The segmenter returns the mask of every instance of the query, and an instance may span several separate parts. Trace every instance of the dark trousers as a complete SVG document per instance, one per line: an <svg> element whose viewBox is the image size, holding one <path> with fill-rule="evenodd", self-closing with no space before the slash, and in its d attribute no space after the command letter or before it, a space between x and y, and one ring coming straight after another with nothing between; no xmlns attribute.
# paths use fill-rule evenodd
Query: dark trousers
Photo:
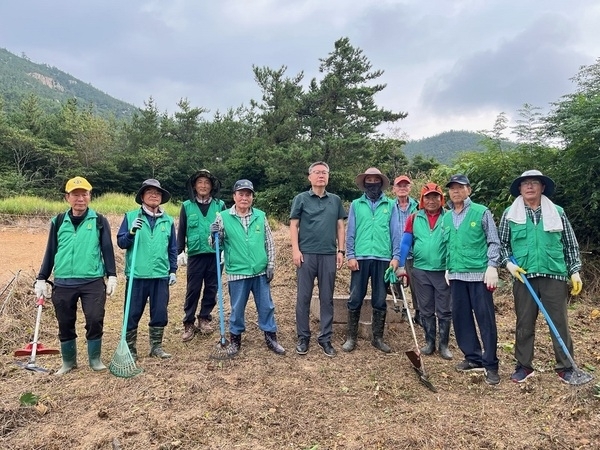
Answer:
<svg viewBox="0 0 600 450"><path fill-rule="evenodd" d="M497 331L492 293L488 290L483 282L468 282L457 280L451 280L450 284L452 300L452 317L457 344L467 360L482 366L487 369L498 370L497 348ZM475 320L480 331L481 341L478 336Z"/></svg>
<svg viewBox="0 0 600 450"><path fill-rule="evenodd" d="M409 284L410 292L412 303L413 308L415 312L421 310L417 299L417 293L418 287L414 281L413 274L413 265L414 261L413 258L407 258L405 264L405 268L407 272L409 279Z"/></svg>
<svg viewBox="0 0 600 450"><path fill-rule="evenodd" d="M103 325L105 314L106 290L104 279L100 278L92 282L77 286L55 286L53 290L52 302L54 306L58 324L59 332L58 337L61 342L69 341L77 338L76 329L77 308L78 300L81 299L81 305L86 321L85 327L87 340L93 340L100 339L103 334Z"/></svg>
<svg viewBox="0 0 600 450"><path fill-rule="evenodd" d="M412 279L416 287L416 296L420 311L421 317L426 318L434 316L441 320L447 320L452 318L451 311L451 291L445 280L445 271L428 271L412 268Z"/></svg>
<svg viewBox="0 0 600 450"><path fill-rule="evenodd" d="M516 323L515 357L520 365L532 369L532 363L534 351L535 326L539 309L526 286L522 282L514 281L513 288L515 310L517 318ZM529 278L530 283L549 315L571 355L573 357L573 344L568 325L567 302L567 282L543 277ZM556 371L572 366L554 334L551 334L556 362Z"/></svg>
<svg viewBox="0 0 600 450"><path fill-rule="evenodd" d="M168 322L168 314L167 310L169 298L169 291L168 278L154 278L152 279L134 279L132 289L130 308L127 327L127 331L136 330L149 300L150 316L149 327L165 327ZM128 284L132 280L128 279L125 287L127 293Z"/></svg>
<svg viewBox="0 0 600 450"><path fill-rule="evenodd" d="M297 288L296 321L297 335L300 337L310 337L310 308L315 278L317 278L320 307L320 333L317 340L322 343L330 341L333 333L332 327L333 323L334 306L333 299L336 271L336 261L337 255L310 254L304 253L303 256L304 261L299 269L297 269Z"/></svg>
<svg viewBox="0 0 600 450"><path fill-rule="evenodd" d="M216 257L214 253L206 253L188 257L187 272L187 284L184 308L184 315L183 324L193 324L195 320L195 315L197 311L202 287L204 287L198 318L202 318L208 320L212 320L211 313L216 305L217 283L217 270Z"/></svg>
<svg viewBox="0 0 600 450"><path fill-rule="evenodd" d="M387 287L384 278L385 272L389 266L389 261L383 261L371 259L358 260L359 270L351 272L350 291L350 297L348 303L348 310L356 310L360 309L367 291L367 286L370 278L372 294L371 297L372 308L375 310L386 311L387 307L386 299L387 295Z"/></svg>

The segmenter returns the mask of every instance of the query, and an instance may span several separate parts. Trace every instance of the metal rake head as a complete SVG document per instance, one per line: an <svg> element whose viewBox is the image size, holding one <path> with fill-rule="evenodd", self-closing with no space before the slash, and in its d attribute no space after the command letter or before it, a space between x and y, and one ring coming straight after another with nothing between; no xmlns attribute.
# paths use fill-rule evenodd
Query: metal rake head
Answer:
<svg viewBox="0 0 600 450"><path fill-rule="evenodd" d="M209 356L210 359L223 361L224 360L228 360L234 357L236 355L231 350L229 341L222 336L219 341L214 347Z"/></svg>
<svg viewBox="0 0 600 450"><path fill-rule="evenodd" d="M109 371L115 376L123 378L131 378L143 372L143 369L137 367L125 340L121 339L113 357L109 365Z"/></svg>

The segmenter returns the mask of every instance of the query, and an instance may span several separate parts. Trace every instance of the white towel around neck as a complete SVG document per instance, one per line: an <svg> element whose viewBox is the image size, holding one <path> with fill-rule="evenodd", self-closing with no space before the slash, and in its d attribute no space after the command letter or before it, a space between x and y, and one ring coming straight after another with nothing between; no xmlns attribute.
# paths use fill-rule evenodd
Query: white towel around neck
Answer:
<svg viewBox="0 0 600 450"><path fill-rule="evenodd" d="M544 231L549 232L563 232L563 226L561 218L553 202L544 195L541 195L541 207ZM522 224L526 223L526 216L524 200L522 196L518 196L512 204L509 209L506 216L508 220L518 224Z"/></svg>

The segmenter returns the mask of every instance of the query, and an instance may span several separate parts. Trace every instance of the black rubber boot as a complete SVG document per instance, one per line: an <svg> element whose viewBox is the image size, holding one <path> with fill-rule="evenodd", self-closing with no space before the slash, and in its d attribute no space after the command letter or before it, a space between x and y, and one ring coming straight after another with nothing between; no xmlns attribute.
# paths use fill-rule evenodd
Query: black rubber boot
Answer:
<svg viewBox="0 0 600 450"><path fill-rule="evenodd" d="M241 334L236 334L230 333L230 342L228 347L227 348L227 354L231 356L235 356L239 351L242 345L242 339Z"/></svg>
<svg viewBox="0 0 600 450"><path fill-rule="evenodd" d="M62 367L54 374L59 376L67 373L73 369L77 368L77 353L76 340L74 339L69 341L61 342Z"/></svg>
<svg viewBox="0 0 600 450"><path fill-rule="evenodd" d="M449 341L450 329L451 323L451 319L438 319L439 337L439 352L442 358L448 360L452 360L453 356L448 347Z"/></svg>
<svg viewBox="0 0 600 450"><path fill-rule="evenodd" d="M157 357L163 359L171 358L171 354L165 352L162 346L163 337L164 333L164 327L149 327L149 331L150 351L149 356L153 357Z"/></svg>
<svg viewBox="0 0 600 450"><path fill-rule="evenodd" d="M373 337L371 342L374 347L385 353L391 353L391 348L383 341L384 327L385 327L386 311L377 310L373 309L372 318L372 329Z"/></svg>
<svg viewBox="0 0 600 450"><path fill-rule="evenodd" d="M415 325L422 326L420 312L419 310L415 310L414 316L413 318L413 322Z"/></svg>
<svg viewBox="0 0 600 450"><path fill-rule="evenodd" d="M264 331L265 340L266 344L269 349L275 353L281 355L285 354L285 349L279 344L277 340L277 336L276 332L268 332Z"/></svg>
<svg viewBox="0 0 600 450"><path fill-rule="evenodd" d="M89 365L92 370L97 371L102 371L108 368L102 363L101 359L102 339L97 339L95 340L87 340L87 346Z"/></svg>
<svg viewBox="0 0 600 450"><path fill-rule="evenodd" d="M359 322L360 318L360 309L358 310L348 310L348 314L347 335L345 343L342 346L342 350L346 352L351 352L356 348Z"/></svg>
<svg viewBox="0 0 600 450"><path fill-rule="evenodd" d="M137 335L138 331L137 328L133 330L131 330L126 332L125 338L130 352L133 359L133 360L137 362L138 358L137 350L136 346L137 340Z"/></svg>
<svg viewBox="0 0 600 450"><path fill-rule="evenodd" d="M436 333L436 316L432 315L431 317L421 317L421 322L424 330L426 345L420 349L421 354L427 355L431 355L435 351Z"/></svg>

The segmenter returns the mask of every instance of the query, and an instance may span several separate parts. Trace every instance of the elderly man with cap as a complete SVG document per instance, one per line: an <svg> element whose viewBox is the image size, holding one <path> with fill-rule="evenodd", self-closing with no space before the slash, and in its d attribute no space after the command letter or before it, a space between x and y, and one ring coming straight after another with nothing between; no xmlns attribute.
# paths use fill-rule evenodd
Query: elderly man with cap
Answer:
<svg viewBox="0 0 600 450"><path fill-rule="evenodd" d="M177 257L177 244L173 218L167 214L160 205L168 202L171 196L169 192L160 186L160 182L154 179L147 179L142 184L134 200L142 206L126 213L117 235L117 243L120 248L126 249L125 262L125 273L128 283L133 283L129 315L127 319L126 340L132 356L137 360L137 334L139 322L149 300L150 317L149 326L150 356L163 359L172 357L162 349L164 329L168 323L169 286L176 283ZM135 267L132 267L133 247L134 239L138 239Z"/></svg>
<svg viewBox="0 0 600 450"><path fill-rule="evenodd" d="M386 299L387 287L384 279L386 270L391 267L395 270L398 266L400 246L400 235L398 214L394 200L388 197L382 192L390 186L389 179L376 168L372 167L356 177L355 183L365 193L359 198L354 200L351 204L348 215L346 246L346 254L351 272L350 295L348 302L348 325L346 342L341 346L344 351L350 352L356 347L360 314L369 281L371 279L372 327L372 345L383 352L390 353L392 349L384 342L383 338L387 307Z"/></svg>
<svg viewBox="0 0 600 450"><path fill-rule="evenodd" d="M274 275L275 259L275 246L271 230L264 212L252 206L255 191L252 182L246 179L240 179L234 184L233 191L234 204L229 210L217 215L216 221L211 225L211 240L216 233L223 245L225 263L231 307L229 324L230 344L227 351L231 355L238 354L242 344L242 334L245 330L245 310L250 294L252 292L257 311L259 328L263 331L267 347L277 354L285 354L285 349L277 342L277 327L274 315L275 308L269 287Z"/></svg>
<svg viewBox="0 0 600 450"><path fill-rule="evenodd" d="M466 358L455 367L459 371L485 371L485 383L492 385L499 384L497 348L497 330L492 292L496 289L498 281L498 268L500 257L500 244L496 227L491 212L487 207L470 200L471 188L468 178L462 174L452 175L447 185L450 199L448 203L450 211L444 215L442 220L447 251L447 278L451 289L452 307L452 317L457 344ZM481 341L476 330L480 329Z"/></svg>
<svg viewBox="0 0 600 450"><path fill-rule="evenodd" d="M445 212L443 208L444 202L444 195L440 186L431 182L424 185L421 191L419 211L409 216L407 220L402 239L400 258L400 266L396 273L401 276L406 273L404 267L411 249L413 256L413 267L411 277L413 282L416 286L416 299L420 308L422 325L425 333L426 346L421 349L421 354L430 355L435 351L437 330L439 328L439 352L443 359L452 359L452 354L448 348L451 323L451 300L450 289L445 280L446 258L447 254L443 234L442 218Z"/></svg>
<svg viewBox="0 0 600 450"><path fill-rule="evenodd" d="M418 207L418 201L409 196L412 185L411 179L406 175L401 175L395 178L393 187L392 189L397 198L396 205L398 211L399 223L399 228L401 236L405 228L406 222L409 216L417 211ZM411 274L413 263L412 252L410 252L407 257L405 265L406 271L409 277L409 284L413 307L415 312L413 321L421 326L420 313L417 301L416 291L416 287ZM403 316L407 312L403 310Z"/></svg>
<svg viewBox="0 0 600 450"><path fill-rule="evenodd" d="M522 274L526 274L529 281L548 313L569 351L573 356L573 342L569 331L567 310L568 280L572 282L571 295L578 295L583 287L580 276L581 262L578 243L570 223L563 209L552 202L549 198L555 191L555 182L537 170L528 170L514 180L509 191L516 199L503 213L498 230L502 246L502 257L501 261L518 281L513 283L513 293L516 316L515 349L516 368L510 379L514 382L521 383L534 374L533 366L535 327L538 314L538 307L527 287L523 283ZM555 369L560 379L567 383L572 379L573 367L554 334L551 333L556 363ZM516 264L510 261L511 255L516 260Z"/></svg>
<svg viewBox="0 0 600 450"><path fill-rule="evenodd" d="M106 366L100 361L106 300L106 295L113 295L117 287L116 267L110 227L108 220L90 208L92 186L84 177L75 177L67 181L65 199L71 207L66 211L52 218L44 258L35 285L36 298L52 297L58 323L62 360L62 366L55 374L62 375L77 367L76 326L77 303L79 299L86 319L86 335L89 364L93 371L105 370ZM54 289L51 293L46 283L54 270ZM104 276L108 276L108 282L104 282Z"/></svg>
<svg viewBox="0 0 600 450"><path fill-rule="evenodd" d="M205 335L213 332L211 313L216 305L217 285L217 270L221 270L216 265L215 250L209 245L210 226L215 220L217 214L225 209L224 201L215 198L221 187L220 181L205 168L194 173L188 181L190 194L190 199L183 202L180 212L177 236L178 266L187 265L187 284L184 310L182 342L186 342L192 340L196 330ZM199 311L198 304L203 286L204 288ZM194 326L196 312L198 325Z"/></svg>

